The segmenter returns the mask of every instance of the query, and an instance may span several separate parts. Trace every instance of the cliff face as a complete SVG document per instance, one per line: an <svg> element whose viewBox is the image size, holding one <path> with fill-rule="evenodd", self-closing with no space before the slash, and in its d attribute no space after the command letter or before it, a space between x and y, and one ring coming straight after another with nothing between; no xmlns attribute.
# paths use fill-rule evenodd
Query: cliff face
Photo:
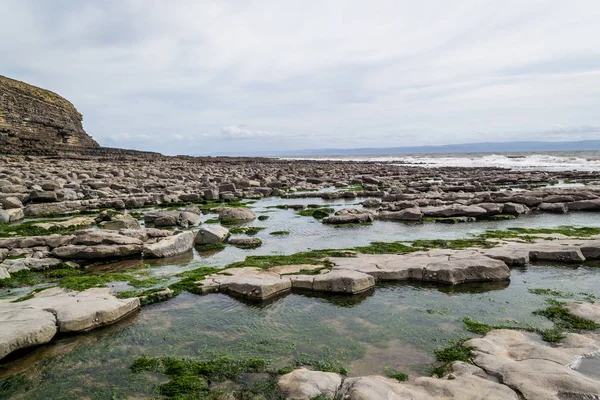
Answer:
<svg viewBox="0 0 600 400"><path fill-rule="evenodd" d="M70 102L55 93L12 79L0 76L0 153L36 153L41 154L76 148L86 148L91 149L100 147L98 143L84 131L82 124L82 116Z"/></svg>

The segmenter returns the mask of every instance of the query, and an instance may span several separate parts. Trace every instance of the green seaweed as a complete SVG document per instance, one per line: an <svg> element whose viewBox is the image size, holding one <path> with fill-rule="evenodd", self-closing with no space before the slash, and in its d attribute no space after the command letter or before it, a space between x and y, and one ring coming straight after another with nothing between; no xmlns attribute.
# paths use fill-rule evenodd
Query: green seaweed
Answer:
<svg viewBox="0 0 600 400"><path fill-rule="evenodd" d="M554 322L557 328L563 329L567 331L576 332L583 330L594 330L600 328L600 324L595 323L595 322L578 317L570 313L568 309L564 307L563 303L551 301L551 306L545 309L534 311L533 314L543 316Z"/></svg>
<svg viewBox="0 0 600 400"><path fill-rule="evenodd" d="M395 369L386 367L384 369L388 377L394 379L398 381L407 381L409 377L407 374Z"/></svg>
<svg viewBox="0 0 600 400"><path fill-rule="evenodd" d="M245 234L251 236L255 235L259 232L267 228L263 227L234 227L229 230L231 234Z"/></svg>
<svg viewBox="0 0 600 400"><path fill-rule="evenodd" d="M288 235L291 233L288 231L274 231L269 233L271 234L269 235L276 235L274 236L281 235Z"/></svg>
<svg viewBox="0 0 600 400"><path fill-rule="evenodd" d="M175 283L168 286L177 294L182 291L186 291L192 293L200 294L202 293L197 282L203 280L208 275L217 273L221 269L210 267L201 267L190 271L186 271L178 274L175 276L185 278Z"/></svg>

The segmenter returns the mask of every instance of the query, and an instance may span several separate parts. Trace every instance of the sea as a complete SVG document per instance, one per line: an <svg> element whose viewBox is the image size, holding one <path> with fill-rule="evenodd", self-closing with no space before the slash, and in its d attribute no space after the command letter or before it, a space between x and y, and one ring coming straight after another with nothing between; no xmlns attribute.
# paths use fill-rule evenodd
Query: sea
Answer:
<svg viewBox="0 0 600 400"><path fill-rule="evenodd" d="M334 155L286 157L281 158L291 160L324 160L381 162L405 165L412 165L424 167L486 167L505 168L511 170L574 171L600 172L600 150L592 150L588 151L562 151L540 152L508 152L486 153L450 153L420 154L381 154L359 155Z"/></svg>

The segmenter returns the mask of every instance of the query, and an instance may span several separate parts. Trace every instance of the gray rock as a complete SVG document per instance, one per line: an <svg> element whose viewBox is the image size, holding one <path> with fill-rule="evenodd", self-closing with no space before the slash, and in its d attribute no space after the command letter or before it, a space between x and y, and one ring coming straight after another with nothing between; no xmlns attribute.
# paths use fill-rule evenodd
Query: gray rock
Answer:
<svg viewBox="0 0 600 400"><path fill-rule="evenodd" d="M533 261L545 261L571 263L581 263L586 260L580 249L576 247L564 246L537 245L529 252L530 259Z"/></svg>
<svg viewBox="0 0 600 400"><path fill-rule="evenodd" d="M10 216L6 210L2 209L0 209L0 223L6 223L10 222Z"/></svg>
<svg viewBox="0 0 600 400"><path fill-rule="evenodd" d="M354 270L335 269L328 273L313 276L312 291L323 292L357 294L368 290L374 287L375 283L375 279L370 275Z"/></svg>
<svg viewBox="0 0 600 400"><path fill-rule="evenodd" d="M476 206L468 206L457 204L453 204L451 205L434 207L436 206L430 206L422 208L421 210L424 216L431 217L446 217L465 216L474 217L481 216L487 214L486 209Z"/></svg>
<svg viewBox="0 0 600 400"><path fill-rule="evenodd" d="M10 259L4 260L0 266L5 268L11 273L17 272L23 270L45 270L59 265L62 261L58 259L52 258L44 258L40 259L36 258L23 258L19 259Z"/></svg>
<svg viewBox="0 0 600 400"><path fill-rule="evenodd" d="M20 199L16 197L12 197L0 198L0 206L1 204L4 209L10 209L20 208L24 207Z"/></svg>
<svg viewBox="0 0 600 400"><path fill-rule="evenodd" d="M137 256L142 254L142 245L134 244L128 244L126 245L69 245L56 248L50 253L55 257L63 259L84 259L88 260L99 259Z"/></svg>
<svg viewBox="0 0 600 400"><path fill-rule="evenodd" d="M372 213L367 213L353 214L349 213L347 214L328 216L321 221L325 224L341 224L364 223L369 223L374 221L374 217Z"/></svg>
<svg viewBox="0 0 600 400"><path fill-rule="evenodd" d="M250 300L259 301L265 300L286 292L291 289L291 282L289 278L285 277L281 277L277 274L265 272L245 274L235 276L212 276L201 283L206 290L215 290L224 291Z"/></svg>
<svg viewBox="0 0 600 400"><path fill-rule="evenodd" d="M253 248L260 247L262 244L262 240L257 238L241 238L237 237L235 238L230 238L228 241L231 245L242 248Z"/></svg>
<svg viewBox="0 0 600 400"><path fill-rule="evenodd" d="M40 236L18 237L14 238L0 239L0 248L5 248L9 249L20 248L45 247L53 248L65 245L71 241L74 237L69 235L49 235L47 236Z"/></svg>
<svg viewBox="0 0 600 400"><path fill-rule="evenodd" d="M581 252L585 258L591 260L595 260L600 259L600 240L595 240L593 241L587 241L583 244L582 244L580 248Z"/></svg>
<svg viewBox="0 0 600 400"><path fill-rule="evenodd" d="M10 274L7 269L1 266L0 267L0 280L4 279L8 279L11 277Z"/></svg>
<svg viewBox="0 0 600 400"><path fill-rule="evenodd" d="M538 209L541 211L549 213L554 213L563 214L568 212L568 208L564 203L560 203L557 202L553 203L542 203L538 205Z"/></svg>
<svg viewBox="0 0 600 400"><path fill-rule="evenodd" d="M219 216L220 219L226 221L248 221L252 220L256 218L256 214L251 210L247 208L237 208L225 207L220 211Z"/></svg>
<svg viewBox="0 0 600 400"><path fill-rule="evenodd" d="M106 230L97 230L95 231L83 231L77 233L71 242L74 245L86 245L90 246L97 245L139 245L144 244L139 240L128 236L122 235L117 232Z"/></svg>
<svg viewBox="0 0 600 400"><path fill-rule="evenodd" d="M278 387L285 399L292 400L310 400L320 396L333 399L336 398L337 392L342 383L342 379L340 375L331 372L311 371L304 368L294 370L290 373L281 376L278 381Z"/></svg>
<svg viewBox="0 0 600 400"><path fill-rule="evenodd" d="M600 324L600 303L568 303L563 306L568 309L569 313L583 319L595 322L595 323Z"/></svg>
<svg viewBox="0 0 600 400"><path fill-rule="evenodd" d="M422 220L423 214L418 207L409 208L399 211L383 211L378 214L378 217L383 220L411 221L418 221Z"/></svg>
<svg viewBox="0 0 600 400"><path fill-rule="evenodd" d="M561 347L550 347L533 340L518 331L506 330L495 330L488 333L482 338L471 339L463 344L473 348L473 363L489 374L496 377L505 385L521 394L521 398L528 400L594 399L600 394L600 381L584 375L570 368L580 357L597 352L600 348L597 342L579 335L568 334Z"/></svg>
<svg viewBox="0 0 600 400"><path fill-rule="evenodd" d="M505 203L503 209L502 213L504 214L513 215L519 215L529 213L530 211L528 207L522 204L514 203L512 203L508 202L510 203Z"/></svg>
<svg viewBox="0 0 600 400"><path fill-rule="evenodd" d="M57 332L56 318L53 313L40 308L26 307L19 303L9 303L7 304L0 304L0 359L17 350L50 342Z"/></svg>
<svg viewBox="0 0 600 400"><path fill-rule="evenodd" d="M138 230L142 228L139 223L135 218L129 217L126 217L112 221L105 222L101 224L102 228L108 230L116 230L118 231L124 229Z"/></svg>
<svg viewBox="0 0 600 400"><path fill-rule="evenodd" d="M161 239L157 242L152 244L145 244L143 250L144 256L151 258L159 258L172 257L189 251L193 248L195 237L195 232L187 231L179 234Z"/></svg>
<svg viewBox="0 0 600 400"><path fill-rule="evenodd" d="M568 204L568 206L569 210L574 211L596 211L600 210L600 199L595 199L591 200L587 200L575 201Z"/></svg>
<svg viewBox="0 0 600 400"><path fill-rule="evenodd" d="M510 270L504 262L484 256L475 251L450 251L436 251L414 253L403 255L374 255L360 254L356 257L344 258L330 258L335 270L349 269L369 274L379 281L395 281L414 280L453 284L482 281L496 281L508 279L510 275Z"/></svg>
<svg viewBox="0 0 600 400"><path fill-rule="evenodd" d="M211 244L224 242L229 237L230 233L228 229L219 225L210 225L202 228L198 231L196 236L195 243L201 245Z"/></svg>

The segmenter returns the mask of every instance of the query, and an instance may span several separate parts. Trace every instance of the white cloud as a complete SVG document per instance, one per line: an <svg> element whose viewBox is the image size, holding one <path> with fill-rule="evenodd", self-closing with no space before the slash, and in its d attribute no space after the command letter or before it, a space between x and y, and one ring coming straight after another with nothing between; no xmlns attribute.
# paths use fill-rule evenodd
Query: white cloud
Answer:
<svg viewBox="0 0 600 400"><path fill-rule="evenodd" d="M246 138L253 138L257 137L259 138L275 136L275 133L264 131L248 129L245 125L238 126L234 125L232 126L222 127L220 131L222 135L226 137L235 139Z"/></svg>

